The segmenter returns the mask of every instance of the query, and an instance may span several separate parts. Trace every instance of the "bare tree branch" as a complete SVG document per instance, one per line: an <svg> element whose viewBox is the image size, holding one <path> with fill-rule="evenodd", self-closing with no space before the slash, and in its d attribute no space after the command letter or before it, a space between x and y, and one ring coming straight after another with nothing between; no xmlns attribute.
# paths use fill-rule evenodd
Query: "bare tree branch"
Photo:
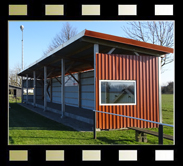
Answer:
<svg viewBox="0 0 183 166"><path fill-rule="evenodd" d="M129 25L127 26L122 26L122 28L126 35L126 37L136 40L137 40L150 43L168 47L173 47L174 45L174 26L173 22L169 21L145 21L140 22L132 22L126 23ZM162 60L161 66L165 66L165 65L170 63L173 62L173 58L172 54L167 54Z"/></svg>
<svg viewBox="0 0 183 166"><path fill-rule="evenodd" d="M71 26L70 23L66 22L67 23L64 23L62 28L60 32L56 34L56 35L53 39L51 43L45 51L43 51L43 55L44 53L43 57L45 55L62 44L68 40L72 37L76 35L77 34L77 30L76 28Z"/></svg>
<svg viewBox="0 0 183 166"><path fill-rule="evenodd" d="M18 73L21 71L21 65L20 64L16 64L13 68L14 69L9 69L9 84L12 85L16 86L21 87L22 83L22 79L20 75L19 77L17 74Z"/></svg>

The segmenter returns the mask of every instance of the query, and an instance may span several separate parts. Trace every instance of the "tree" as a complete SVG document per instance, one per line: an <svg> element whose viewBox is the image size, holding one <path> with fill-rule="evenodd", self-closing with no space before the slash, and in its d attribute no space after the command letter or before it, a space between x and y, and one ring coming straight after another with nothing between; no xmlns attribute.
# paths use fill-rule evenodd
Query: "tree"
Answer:
<svg viewBox="0 0 183 166"><path fill-rule="evenodd" d="M132 38L132 39L159 45L167 47L173 47L174 45L174 25L172 21L146 21L142 22L140 21L138 22L132 22L126 23L130 26L123 26L122 28L126 34L128 36L126 37ZM161 58L161 66L163 66L169 63L173 62L173 58L172 54L166 54L165 57Z"/></svg>
<svg viewBox="0 0 183 166"><path fill-rule="evenodd" d="M22 79L20 75L19 77L17 74L18 73L21 71L21 65L20 64L16 64L13 69L9 69L9 84L12 85L16 86L21 87L22 83Z"/></svg>
<svg viewBox="0 0 183 166"><path fill-rule="evenodd" d="M54 49L62 44L68 40L72 37L76 35L77 33L77 29L75 27L71 26L71 24L67 22L65 23L64 23L62 28L59 34L58 32L55 37L53 39L51 43L48 47L46 51L44 51L44 55L45 55Z"/></svg>
<svg viewBox="0 0 183 166"><path fill-rule="evenodd" d="M165 94L173 94L173 86L174 82L172 81L167 83L169 84L168 85L163 87L162 88L162 93Z"/></svg>

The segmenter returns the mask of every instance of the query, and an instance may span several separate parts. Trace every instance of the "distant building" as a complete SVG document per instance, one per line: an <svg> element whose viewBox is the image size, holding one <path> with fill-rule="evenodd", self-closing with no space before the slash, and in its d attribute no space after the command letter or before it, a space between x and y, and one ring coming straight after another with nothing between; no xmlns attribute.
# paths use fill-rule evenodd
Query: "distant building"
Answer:
<svg viewBox="0 0 183 166"><path fill-rule="evenodd" d="M9 94L12 94L16 97L21 97L22 89L21 87L13 86L14 85L9 85ZM10 89L13 89L13 93L11 93Z"/></svg>
<svg viewBox="0 0 183 166"><path fill-rule="evenodd" d="M28 93L33 93L34 89L32 88L30 89L28 89ZM27 93L27 89L24 89L23 92L26 93Z"/></svg>

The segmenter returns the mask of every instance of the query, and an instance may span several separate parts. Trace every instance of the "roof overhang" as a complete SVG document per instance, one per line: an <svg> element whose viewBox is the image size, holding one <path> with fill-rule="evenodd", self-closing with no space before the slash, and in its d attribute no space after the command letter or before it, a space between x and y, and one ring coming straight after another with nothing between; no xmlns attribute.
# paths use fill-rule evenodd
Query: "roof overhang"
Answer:
<svg viewBox="0 0 183 166"><path fill-rule="evenodd" d="M9 89L23 89L21 87L13 86L14 85L9 85Z"/></svg>
<svg viewBox="0 0 183 166"><path fill-rule="evenodd" d="M122 54L135 55L134 51L135 52L142 54L156 56L160 56L169 53L173 53L173 49L171 48L161 46L143 42L112 35L86 30L85 30L73 37L69 40L53 50L46 55L42 57L18 73L19 76L26 76L27 73L29 77L33 78L33 71L36 71L36 75L40 78L43 78L43 70L44 66L47 66L47 70L48 78L57 76L61 75L61 59L64 58L65 60L65 66L66 74L88 70L94 69L93 54L93 44L100 44L99 51L101 53L108 53L112 48L116 49L111 53L116 54Z"/></svg>

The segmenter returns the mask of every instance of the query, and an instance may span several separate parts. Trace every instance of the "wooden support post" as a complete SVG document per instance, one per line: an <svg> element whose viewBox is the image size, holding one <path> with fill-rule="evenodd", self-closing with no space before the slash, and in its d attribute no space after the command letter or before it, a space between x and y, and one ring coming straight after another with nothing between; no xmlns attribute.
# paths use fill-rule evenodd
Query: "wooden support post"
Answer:
<svg viewBox="0 0 183 166"><path fill-rule="evenodd" d="M52 78L50 78L50 100L52 103Z"/></svg>
<svg viewBox="0 0 183 166"><path fill-rule="evenodd" d="M159 61L158 65L159 69L158 68L159 73L158 71L158 77L159 91L159 122L162 123L162 112L161 99L161 57L159 57L158 60Z"/></svg>
<svg viewBox="0 0 183 166"><path fill-rule="evenodd" d="M34 81L33 85L34 83L34 97L33 95L34 99L33 97L34 108L36 104L36 73L37 72L33 71Z"/></svg>
<svg viewBox="0 0 183 166"><path fill-rule="evenodd" d="M159 144L163 144L163 125L159 125Z"/></svg>
<svg viewBox="0 0 183 166"><path fill-rule="evenodd" d="M81 74L82 73L78 72L78 83L79 81L78 86L78 107L81 108L81 85L80 76Z"/></svg>
<svg viewBox="0 0 183 166"><path fill-rule="evenodd" d="M47 68L48 67L44 66L44 111L46 111L47 103L47 97L46 96L48 95L46 95L47 81Z"/></svg>
<svg viewBox="0 0 183 166"><path fill-rule="evenodd" d="M23 103L23 92L24 94L23 88L24 90L23 85L23 76L21 77L22 81L22 85L21 94L21 103Z"/></svg>
<svg viewBox="0 0 183 166"><path fill-rule="evenodd" d="M106 54L112 54L112 52L117 48L113 48Z"/></svg>
<svg viewBox="0 0 183 166"><path fill-rule="evenodd" d="M136 130L135 133L135 138L137 142L142 142L142 132Z"/></svg>
<svg viewBox="0 0 183 166"><path fill-rule="evenodd" d="M53 77L61 84L62 84L61 81L59 81L57 77Z"/></svg>
<svg viewBox="0 0 183 166"><path fill-rule="evenodd" d="M96 53L99 53L99 44L94 44L94 109L95 111L96 109L96 98L95 94L97 93L95 93L96 87L96 82L95 84L96 80ZM97 138L96 133L96 112L94 111L94 139L96 139Z"/></svg>
<svg viewBox="0 0 183 166"><path fill-rule="evenodd" d="M148 143L147 142L147 137L146 133L143 132L142 135L142 142Z"/></svg>
<svg viewBox="0 0 183 166"><path fill-rule="evenodd" d="M41 83L41 90L42 94L41 99L44 100L44 80L42 78Z"/></svg>
<svg viewBox="0 0 183 166"><path fill-rule="evenodd" d="M69 73L74 80L79 84L79 82L69 71Z"/></svg>
<svg viewBox="0 0 183 166"><path fill-rule="evenodd" d="M26 74L26 79L27 77L26 82L26 87L27 91L26 100L26 104L28 104L28 74Z"/></svg>
<svg viewBox="0 0 183 166"><path fill-rule="evenodd" d="M65 117L64 116L65 110L65 59L61 59L61 105L62 109L61 107L62 113L61 118Z"/></svg>

